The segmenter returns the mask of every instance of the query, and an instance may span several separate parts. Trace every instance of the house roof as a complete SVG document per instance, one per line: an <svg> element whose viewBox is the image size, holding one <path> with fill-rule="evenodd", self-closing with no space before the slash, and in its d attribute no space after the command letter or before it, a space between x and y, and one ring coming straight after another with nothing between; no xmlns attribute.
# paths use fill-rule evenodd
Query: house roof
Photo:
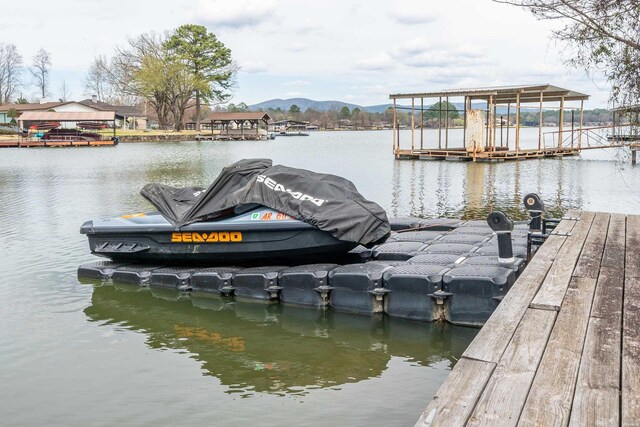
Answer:
<svg viewBox="0 0 640 427"><path fill-rule="evenodd" d="M80 104L98 111L115 111L116 115L120 117L143 116L138 111L137 106L117 106L106 103L100 101L94 102L90 99L86 99L81 101L53 102L21 104L6 104L0 106L0 112L6 112L13 107L17 112L38 111L46 111L50 109L54 109L63 105L71 104L75 103Z"/></svg>
<svg viewBox="0 0 640 427"><path fill-rule="evenodd" d="M0 112L6 112L10 110L10 109L14 109L18 112L32 111L37 110L43 110L45 111L68 103L70 102L47 102L45 103L39 103L17 104L8 104L0 105Z"/></svg>
<svg viewBox="0 0 640 427"><path fill-rule="evenodd" d="M279 120L281 121L277 121L270 124L275 125L286 125L307 125L310 123L305 121L287 120Z"/></svg>
<svg viewBox="0 0 640 427"><path fill-rule="evenodd" d="M67 121L115 121L115 111L76 112L64 112L30 111L26 111L17 119L20 121L58 121L62 122Z"/></svg>
<svg viewBox="0 0 640 427"><path fill-rule="evenodd" d="M115 111L118 116L138 116L142 115L138 112L137 106L131 106L123 105L121 106L113 105L100 101L94 101L91 99L85 99L80 101L77 101L77 103L102 111Z"/></svg>
<svg viewBox="0 0 640 427"><path fill-rule="evenodd" d="M487 99L492 96L495 103L516 103L519 94L519 99L521 103L534 102L540 102L541 95L544 102L560 101L563 97L565 101L585 100L589 99L589 95L549 84L540 84L538 85L520 85L506 86L454 89L433 92L398 94L393 94L389 95L389 99L431 98L453 96L467 96L473 99Z"/></svg>
<svg viewBox="0 0 640 427"><path fill-rule="evenodd" d="M205 121L227 121L250 120L260 120L271 121L271 118L268 113L262 111L258 112L212 112L206 117Z"/></svg>

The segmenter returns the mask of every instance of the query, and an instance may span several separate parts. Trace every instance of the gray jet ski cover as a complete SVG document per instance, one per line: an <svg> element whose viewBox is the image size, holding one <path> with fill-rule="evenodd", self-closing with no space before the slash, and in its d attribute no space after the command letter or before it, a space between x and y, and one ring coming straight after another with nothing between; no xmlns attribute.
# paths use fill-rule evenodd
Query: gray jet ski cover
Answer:
<svg viewBox="0 0 640 427"><path fill-rule="evenodd" d="M215 220L232 214L235 207L250 204L262 205L291 216L328 232L339 240L370 245L386 237L391 232L386 212L379 205L364 198L351 181L338 176L278 165L273 166L270 159L245 159L225 167L216 179L206 190L200 187L177 188L159 184L147 184L141 191L142 196L152 203L169 222L177 228L191 223Z"/></svg>

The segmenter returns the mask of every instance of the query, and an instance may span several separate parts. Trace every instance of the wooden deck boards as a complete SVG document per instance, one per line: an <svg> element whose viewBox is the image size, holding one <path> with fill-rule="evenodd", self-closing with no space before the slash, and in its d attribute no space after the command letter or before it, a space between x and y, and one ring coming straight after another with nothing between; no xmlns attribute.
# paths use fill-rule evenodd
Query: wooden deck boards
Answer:
<svg viewBox="0 0 640 427"><path fill-rule="evenodd" d="M563 220L556 229L559 233L546 241L451 372L450 376L423 413L416 426L541 426L639 425L640 416L640 279L640 216L585 212L570 212L568 216L579 217L579 221Z"/></svg>

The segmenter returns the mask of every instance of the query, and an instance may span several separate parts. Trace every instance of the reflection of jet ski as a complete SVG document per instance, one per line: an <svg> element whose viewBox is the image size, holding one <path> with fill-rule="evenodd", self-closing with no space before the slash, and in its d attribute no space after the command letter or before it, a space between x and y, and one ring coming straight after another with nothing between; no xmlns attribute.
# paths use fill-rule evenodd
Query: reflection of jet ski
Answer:
<svg viewBox="0 0 640 427"><path fill-rule="evenodd" d="M182 227L178 231L158 212L125 216L117 218L89 221L83 224L80 231L87 235L92 253L119 261L156 262L244 263L271 260L297 260L339 257L354 247L356 243L340 241L330 234L311 225L265 207L254 207L249 211L217 221L199 222Z"/></svg>
<svg viewBox="0 0 640 427"><path fill-rule="evenodd" d="M131 215L113 219L89 221L82 225L80 233L87 234L92 253L116 260L128 261L234 263L283 259L291 264L300 259L312 259L316 262L323 258L344 254L359 244L372 245L385 239L391 231L386 214L380 206L364 198L351 182L341 177L278 165L273 166L269 159L241 160L225 168L208 189L196 187L177 188L159 184L148 184L140 192L160 213Z"/></svg>

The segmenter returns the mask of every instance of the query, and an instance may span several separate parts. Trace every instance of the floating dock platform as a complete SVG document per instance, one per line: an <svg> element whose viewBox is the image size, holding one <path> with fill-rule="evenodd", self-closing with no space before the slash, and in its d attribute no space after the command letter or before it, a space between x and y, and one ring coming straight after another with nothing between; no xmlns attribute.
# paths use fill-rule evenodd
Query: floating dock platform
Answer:
<svg viewBox="0 0 640 427"><path fill-rule="evenodd" d="M640 421L640 260L640 216L570 211L567 216L579 219L564 219L538 251L458 362L415 426L637 426Z"/></svg>
<svg viewBox="0 0 640 427"><path fill-rule="evenodd" d="M134 284L220 298L233 298L294 305L318 309L330 308L334 310L368 315L385 313L390 316L422 321L445 320L457 325L480 326L488 319L523 270L528 254L527 245L529 232L527 223L517 224L511 235L514 258L506 263L498 260L498 239L486 221L466 221L447 219L398 218L392 221L392 228L396 230L385 243L370 249L359 247L350 252L352 262L347 264L317 264L290 266L263 266L244 268L231 266L211 267L170 267L165 265L127 264L102 261L81 265L78 270L78 278Z"/></svg>

